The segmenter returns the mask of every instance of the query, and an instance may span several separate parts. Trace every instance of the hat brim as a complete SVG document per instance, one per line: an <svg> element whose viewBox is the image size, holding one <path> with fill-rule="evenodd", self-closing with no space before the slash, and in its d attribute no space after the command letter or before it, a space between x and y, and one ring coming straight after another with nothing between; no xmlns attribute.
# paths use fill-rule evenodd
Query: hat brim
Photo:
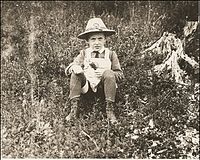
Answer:
<svg viewBox="0 0 200 160"><path fill-rule="evenodd" d="M94 33L104 33L106 37L107 36L110 36L116 33L116 31L112 30L107 30L109 29L105 30L101 30L97 29L96 30L92 30L86 31L82 33L77 36L79 39L88 39L89 34Z"/></svg>

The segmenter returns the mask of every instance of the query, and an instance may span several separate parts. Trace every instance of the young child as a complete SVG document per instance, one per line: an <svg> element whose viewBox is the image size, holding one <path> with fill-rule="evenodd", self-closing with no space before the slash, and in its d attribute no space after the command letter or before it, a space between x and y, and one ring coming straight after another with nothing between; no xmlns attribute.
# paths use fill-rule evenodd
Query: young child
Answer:
<svg viewBox="0 0 200 160"><path fill-rule="evenodd" d="M120 65L117 55L114 51L112 51L105 47L106 41L106 37L115 34L115 31L108 29L100 18L93 18L88 21L86 28L84 32L78 35L78 38L86 40L89 46L89 48L80 51L80 53L68 67L66 68L65 73L71 73L70 86L70 92L69 96L71 104L71 110L70 114L66 117L66 121L73 119L71 118L76 118L76 114L80 97L83 94L87 94L90 86L93 92L97 92L98 86L103 85L106 103L106 110L107 118L113 123L117 122L114 112L114 105L117 85L117 81L118 82L124 77Z"/></svg>

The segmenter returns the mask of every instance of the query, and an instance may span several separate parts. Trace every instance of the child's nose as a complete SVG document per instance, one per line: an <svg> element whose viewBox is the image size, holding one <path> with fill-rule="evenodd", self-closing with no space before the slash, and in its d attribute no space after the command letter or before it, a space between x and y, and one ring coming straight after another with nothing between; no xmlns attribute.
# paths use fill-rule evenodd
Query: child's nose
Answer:
<svg viewBox="0 0 200 160"><path fill-rule="evenodd" d="M99 40L97 38L95 41L95 44L98 44L99 42Z"/></svg>

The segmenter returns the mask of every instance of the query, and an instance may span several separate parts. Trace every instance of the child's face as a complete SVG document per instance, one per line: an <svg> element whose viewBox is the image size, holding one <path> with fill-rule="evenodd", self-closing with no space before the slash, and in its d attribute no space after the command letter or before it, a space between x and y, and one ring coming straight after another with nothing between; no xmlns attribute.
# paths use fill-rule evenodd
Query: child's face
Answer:
<svg viewBox="0 0 200 160"><path fill-rule="evenodd" d="M105 45L106 41L105 35L102 33L93 33L88 39L89 47L93 49L95 51L100 51L103 47Z"/></svg>

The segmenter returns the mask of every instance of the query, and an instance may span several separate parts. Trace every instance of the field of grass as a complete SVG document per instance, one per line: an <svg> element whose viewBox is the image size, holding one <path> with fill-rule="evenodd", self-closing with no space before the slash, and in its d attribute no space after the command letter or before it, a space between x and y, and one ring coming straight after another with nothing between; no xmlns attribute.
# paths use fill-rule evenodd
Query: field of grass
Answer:
<svg viewBox="0 0 200 160"><path fill-rule="evenodd" d="M164 77L155 77L152 73L152 67L163 60L163 55L143 55L142 51L160 38L165 30L176 34L181 38L182 14L193 12L193 8L189 10L180 9L189 6L195 7L196 2L161 2L143 1L115 3L111 8L104 2L59 2L8 2L2 2L1 9L1 56L1 158L121 158L148 159L152 158L199 159L199 80L189 64L184 64L182 68L187 69L189 86L177 85L172 79ZM79 118L67 124L64 120L71 108L68 101L69 87L69 76L64 74L64 69L78 53L80 49L86 46L85 42L75 37L83 31L88 20L93 14L102 18L108 28L116 30L117 34L108 38L107 46L115 51L118 55L125 78L118 86L116 107L115 111L118 121L117 125L110 124L106 118L103 101L98 97L93 105L88 101L80 103ZM186 45L187 54L199 63L198 47L199 41L197 37L192 43ZM103 9L97 9L99 5Z"/></svg>

